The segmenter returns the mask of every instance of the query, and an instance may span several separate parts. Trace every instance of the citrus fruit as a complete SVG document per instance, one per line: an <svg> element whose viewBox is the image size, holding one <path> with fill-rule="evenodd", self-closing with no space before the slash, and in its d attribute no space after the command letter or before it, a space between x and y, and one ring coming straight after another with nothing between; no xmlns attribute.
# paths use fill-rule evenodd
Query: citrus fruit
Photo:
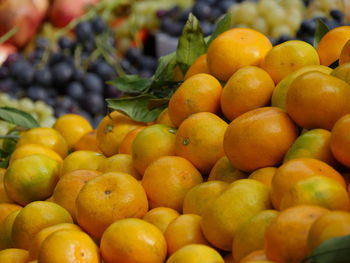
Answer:
<svg viewBox="0 0 350 263"><path fill-rule="evenodd" d="M74 220L76 220L75 208L75 204L77 196L83 186L90 180L100 175L101 173L97 171L87 170L76 170L67 173L62 176L59 180L55 187L54 191L52 195L52 202L56 203L63 207L70 213Z"/></svg>
<svg viewBox="0 0 350 263"><path fill-rule="evenodd" d="M27 250L16 248L9 248L0 251L0 262L5 263L27 263L28 261L29 254Z"/></svg>
<svg viewBox="0 0 350 263"><path fill-rule="evenodd" d="M184 199L183 204L183 214L193 214L202 215L206 205L211 200L216 196L225 190L229 185L229 183L221 181L208 181L197 185L191 188L187 193Z"/></svg>
<svg viewBox="0 0 350 263"><path fill-rule="evenodd" d="M61 175L77 170L97 170L97 169L101 163L105 158L102 153L91 151L87 151L83 150L85 151L75 151L70 154L65 158L63 162L61 171Z"/></svg>
<svg viewBox="0 0 350 263"><path fill-rule="evenodd" d="M4 180L3 180L6 170L7 169L1 168L0 173L0 204L5 203L13 203L14 201L10 199L5 189L4 182Z"/></svg>
<svg viewBox="0 0 350 263"><path fill-rule="evenodd" d="M248 176L248 179L251 179L259 181L263 183L269 187L271 187L271 183L274 175L277 169L276 167L263 167L265 168L260 168L256 170Z"/></svg>
<svg viewBox="0 0 350 263"><path fill-rule="evenodd" d="M229 187L211 201L206 207L203 212L201 225L204 235L209 242L217 248L231 252L233 239L238 228L245 222L253 216L263 210L269 209L270 205L269 194L269 188L265 185L255 180L247 179L241 179L230 184Z"/></svg>
<svg viewBox="0 0 350 263"><path fill-rule="evenodd" d="M86 119L79 115L75 114L65 114L58 118L55 123L53 127L55 129L60 132L60 133L63 137L67 143L67 147L71 148L78 142L81 137L87 133L92 131L93 130L91 125Z"/></svg>
<svg viewBox="0 0 350 263"><path fill-rule="evenodd" d="M275 107L263 107L245 113L240 116L231 122L225 133L223 146L226 154L233 166L243 171L251 172L259 168L278 165L282 161L283 157L297 137L297 129L293 122L283 110Z"/></svg>
<svg viewBox="0 0 350 263"><path fill-rule="evenodd" d="M255 66L248 66L239 69L232 75L224 87L222 93L220 102L222 111L226 118L232 121L234 119L240 115L250 110L270 104L271 96L275 86L273 81L267 72L260 68Z"/></svg>
<svg viewBox="0 0 350 263"><path fill-rule="evenodd" d="M257 250L252 252L242 259L239 263L249 263L257 261L259 263L271 262L267 260L264 250Z"/></svg>
<svg viewBox="0 0 350 263"><path fill-rule="evenodd" d="M277 85L273 91L273 93L271 99L271 105L275 107L278 107L284 110L286 110L286 98L289 87L294 80L299 76L306 72L313 71L317 71L322 72L326 74L331 74L332 70L331 68L321 65L308 65L310 66L305 66L297 70L283 78Z"/></svg>
<svg viewBox="0 0 350 263"><path fill-rule="evenodd" d="M132 120L132 119L125 115L116 111L114 111L103 118L99 124L96 130L97 145L104 155L109 156L115 155L119 152L119 148L120 144L123 140L127 133L136 128L144 125L143 123L139 123Z"/></svg>
<svg viewBox="0 0 350 263"><path fill-rule="evenodd" d="M165 207L158 207L150 210L146 213L142 219L154 225L160 229L162 233L164 233L168 226L170 222L171 222L180 215L177 211L171 208Z"/></svg>
<svg viewBox="0 0 350 263"><path fill-rule="evenodd" d="M268 226L273 219L277 216L279 212L272 210L264 210L252 217L247 221L240 227L238 228L233 241L232 249L235 261L240 262L241 260L252 252L263 249L264 247L264 239L265 231Z"/></svg>
<svg viewBox="0 0 350 263"><path fill-rule="evenodd" d="M166 243L162 233L157 227L143 220L134 218L123 219L118 220L109 226L104 233L101 239L100 249L104 262L108 263L127 262L150 263L148 262L163 263L166 257Z"/></svg>
<svg viewBox="0 0 350 263"><path fill-rule="evenodd" d="M59 164L54 160L45 155L35 154L37 155L32 155L13 161L6 171L4 178L4 185L7 193L10 198L20 204L25 205L33 201L44 200L52 194L55 186L59 178Z"/></svg>
<svg viewBox="0 0 350 263"><path fill-rule="evenodd" d="M167 259L166 263L213 263L211 262L220 263L225 263L223 259L219 253L214 249L208 246L200 244L191 244L181 248L178 250Z"/></svg>
<svg viewBox="0 0 350 263"><path fill-rule="evenodd" d="M18 159L32 155L37 154L45 155L56 161L60 163L62 163L63 160L59 154L49 148L49 147L38 144L26 144L17 148L12 154L10 158L10 163Z"/></svg>
<svg viewBox="0 0 350 263"><path fill-rule="evenodd" d="M100 263L100 257L98 248L92 239L85 233L81 231L71 230L66 229L64 230L60 230L55 232L50 235L43 241L38 254L38 262L43 263L50 263L73 262Z"/></svg>
<svg viewBox="0 0 350 263"><path fill-rule="evenodd" d="M15 210L8 214L0 223L0 251L4 249L15 247L12 241L12 229L13 223L16 217L20 211L20 208L19 210Z"/></svg>
<svg viewBox="0 0 350 263"><path fill-rule="evenodd" d="M299 136L290 148L284 157L283 161L285 162L292 159L299 158L312 158L320 160L334 167L337 163L331 151L330 144L331 132L327 130L323 129L313 129L306 132Z"/></svg>
<svg viewBox="0 0 350 263"><path fill-rule="evenodd" d="M1 203L0 206L0 225L6 217L11 213L14 211L20 210L22 207L17 204L11 203Z"/></svg>
<svg viewBox="0 0 350 263"><path fill-rule="evenodd" d="M162 156L175 155L175 147L176 129L165 125L160 124L156 124L148 127L139 132L135 138L132 145L132 157L134 166L139 173L143 175L146 169L153 161Z"/></svg>
<svg viewBox="0 0 350 263"><path fill-rule="evenodd" d="M348 167L350 167L350 159L349 154L350 138L349 134L350 122L350 114L346 114L336 122L331 132L330 143L330 147L333 154L337 161Z"/></svg>
<svg viewBox="0 0 350 263"><path fill-rule="evenodd" d="M201 220L202 220L201 216L194 214L184 214L186 215L181 215L175 218L168 226L164 234L165 240L166 240L168 256L172 254L182 247L191 244L198 244L209 245L208 242L203 235L200 225Z"/></svg>
<svg viewBox="0 0 350 263"><path fill-rule="evenodd" d="M343 65L350 62L350 38L344 45L341 50L339 57L339 65Z"/></svg>
<svg viewBox="0 0 350 263"><path fill-rule="evenodd" d="M140 183L133 176L123 173L111 172L103 174L92 179L87 182L80 191L76 200L76 216L78 224L87 232L91 235L97 238L100 238L107 227L115 221L119 219L130 217L143 217L146 213L148 209L148 203L146 194Z"/></svg>
<svg viewBox="0 0 350 263"><path fill-rule="evenodd" d="M322 65L329 66L339 58L342 50L347 41L350 39L350 26L339 26L327 32L321 39L318 45L317 49L320 59Z"/></svg>
<svg viewBox="0 0 350 263"><path fill-rule="evenodd" d="M222 90L222 87L219 81L212 76L208 74L200 73L202 74L197 74L184 81L178 88L175 92L170 99L168 107L168 113L171 121L177 128L189 115L200 112L208 112L217 113L220 108L220 98Z"/></svg>
<svg viewBox="0 0 350 263"><path fill-rule="evenodd" d="M133 165L132 156L129 154L117 154L103 160L99 165L97 169L103 173L112 172L121 172L129 174L136 178L138 181L142 178L141 176L134 167Z"/></svg>
<svg viewBox="0 0 350 263"><path fill-rule="evenodd" d="M283 211L275 218L271 222L265 231L265 252L268 259L273 261L280 262L300 263L308 254L308 247L307 243L308 233L312 224L321 216L329 212L327 209L317 206L303 205L289 208Z"/></svg>
<svg viewBox="0 0 350 263"><path fill-rule="evenodd" d="M97 145L96 129L91 131L85 134L74 144L73 148L75 151L84 150L90 151L101 152Z"/></svg>
<svg viewBox="0 0 350 263"><path fill-rule="evenodd" d="M287 76L293 72L305 66L312 65L319 65L320 63L319 57L314 47L306 42L298 40L289 40L273 47L266 55L262 63L262 68L267 72L268 72L276 84L280 82L283 78Z"/></svg>
<svg viewBox="0 0 350 263"><path fill-rule="evenodd" d="M142 179L142 185L146 192L149 202L151 208L158 207L169 207L181 213L182 209L183 201L187 192L196 185L202 183L203 179L198 170L187 160L178 156L163 156L151 163L146 170Z"/></svg>
<svg viewBox="0 0 350 263"><path fill-rule="evenodd" d="M310 230L308 234L308 243L310 251L312 251L322 243L327 240L331 238L344 236L346 235L350 235L350 213L343 211L332 211L319 217L311 226Z"/></svg>
<svg viewBox="0 0 350 263"><path fill-rule="evenodd" d="M175 127L175 126L170 119L168 108L168 107L164 109L159 115L156 120L156 124L163 124L171 127Z"/></svg>
<svg viewBox="0 0 350 263"><path fill-rule="evenodd" d="M207 181L216 180L222 181L226 182L231 183L239 179L247 178L247 174L235 168L228 159L227 156L224 156L217 160L217 161L211 170Z"/></svg>
<svg viewBox="0 0 350 263"><path fill-rule="evenodd" d="M350 84L350 63L346 63L346 64L341 65L337 67L332 71L331 75L344 81L349 84Z"/></svg>
<svg viewBox="0 0 350 263"><path fill-rule="evenodd" d="M266 36L259 32L252 29L244 28L235 28L226 31L218 36L209 46L207 54L207 62L210 73L220 80L226 81L240 68L246 66L256 66L260 64L268 51L272 48L272 44Z"/></svg>
<svg viewBox="0 0 350 263"><path fill-rule="evenodd" d="M345 82L337 78L321 72L314 71L310 71L299 76L293 81L288 90L286 100L286 108L288 113L295 122L300 126L307 129L320 128L330 130L338 119L344 115L350 112L350 106L348 102L350 98L350 86Z"/></svg>
<svg viewBox="0 0 350 263"><path fill-rule="evenodd" d="M280 205L284 196L290 189L295 183L306 178L317 176L325 176L333 179L339 182L345 189L345 182L342 176L337 171L327 164L319 160L311 158L295 158L297 159L292 159L280 166L277 170L272 180L271 189L271 199L273 204L276 209L280 209Z"/></svg>
<svg viewBox="0 0 350 263"><path fill-rule="evenodd" d="M60 206L56 204L51 202L41 201L36 201L24 206L16 217L13 224L12 231L12 239L16 247L25 249L29 249L31 243L33 238L38 232L47 227L58 224L63 223L71 223L73 222L72 218L67 210Z"/></svg>
<svg viewBox="0 0 350 263"><path fill-rule="evenodd" d="M199 56L191 65L187 71L184 77L184 81L185 80L197 74L204 73L210 74L207 62L207 54L202 54L204 55Z"/></svg>
<svg viewBox="0 0 350 263"><path fill-rule="evenodd" d="M120 144L119 149L119 154L132 154L132 144L134 140L138 133L144 129L146 127L139 127L137 128L136 128L127 133L126 135Z"/></svg>
<svg viewBox="0 0 350 263"><path fill-rule="evenodd" d="M32 128L22 134L21 137L16 146L16 148L18 148L26 144L39 144L47 147L59 154L62 158L66 157L68 153L68 148L67 143L61 134L56 130L52 128Z"/></svg>
<svg viewBox="0 0 350 263"><path fill-rule="evenodd" d="M218 159L224 156L223 143L223 138L227 127L227 123L214 114L209 112L202 112L193 114L181 123L176 135L175 150L176 155L183 157L192 162L197 169L204 174L208 174Z"/></svg>

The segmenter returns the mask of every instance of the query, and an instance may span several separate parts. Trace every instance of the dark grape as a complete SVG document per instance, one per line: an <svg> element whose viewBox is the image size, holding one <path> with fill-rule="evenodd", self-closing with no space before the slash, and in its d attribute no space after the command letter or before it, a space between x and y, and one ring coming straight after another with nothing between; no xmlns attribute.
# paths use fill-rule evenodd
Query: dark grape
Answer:
<svg viewBox="0 0 350 263"><path fill-rule="evenodd" d="M105 81L112 80L116 75L115 71L112 66L111 66L107 63L103 61L100 61L96 66L94 70L95 73L99 75L102 80Z"/></svg>
<svg viewBox="0 0 350 263"><path fill-rule="evenodd" d="M340 23L341 22L343 21L344 17L344 13L337 9L334 9L330 11L330 14L332 18L336 21Z"/></svg>
<svg viewBox="0 0 350 263"><path fill-rule="evenodd" d="M92 39L93 39L93 31L90 23L86 21L81 21L83 22L78 23L75 29L75 31L77 38L78 41L84 43L82 42L88 41Z"/></svg>
<svg viewBox="0 0 350 263"><path fill-rule="evenodd" d="M37 70L34 75L34 79L37 84L44 86L50 86L52 82L52 77L50 69L48 67L44 67L44 68Z"/></svg>
<svg viewBox="0 0 350 263"><path fill-rule="evenodd" d="M104 20L100 17L96 17L91 21L91 25L93 30L96 34L100 34L106 31L107 29L107 25Z"/></svg>
<svg viewBox="0 0 350 263"><path fill-rule="evenodd" d="M116 98L121 96L122 94L122 92L116 88L117 87L111 85L107 85L104 91L104 96L108 98Z"/></svg>
<svg viewBox="0 0 350 263"><path fill-rule="evenodd" d="M193 6L193 10L192 11L195 16L200 20L205 20L210 18L211 14L211 8L209 4L202 2L198 2Z"/></svg>
<svg viewBox="0 0 350 263"><path fill-rule="evenodd" d="M143 56L139 58L139 63L142 69L149 70L151 72L155 71L155 70L157 66L157 60L154 58L150 56Z"/></svg>
<svg viewBox="0 0 350 263"><path fill-rule="evenodd" d="M125 58L132 64L138 63L137 62L142 55L141 51L139 50L141 49L135 48L130 48L126 51L125 56Z"/></svg>
<svg viewBox="0 0 350 263"><path fill-rule="evenodd" d="M44 87L42 87L38 85L33 85L28 88L26 93L29 98L35 101L38 100L45 100L48 96L47 92Z"/></svg>
<svg viewBox="0 0 350 263"><path fill-rule="evenodd" d="M72 98L75 99L81 99L84 95L84 88L82 84L76 81L69 83L66 87L66 94Z"/></svg>
<svg viewBox="0 0 350 263"><path fill-rule="evenodd" d="M304 20L301 25L299 31L299 33L304 34L313 35L315 33L316 27L316 23L314 19L306 19L308 20Z"/></svg>
<svg viewBox="0 0 350 263"><path fill-rule="evenodd" d="M41 36L37 37L37 38L35 42L36 42L36 48L42 49L46 49L49 45L49 40L47 38Z"/></svg>
<svg viewBox="0 0 350 263"><path fill-rule="evenodd" d="M15 83L13 79L9 78L5 78L5 79L0 80L0 92L7 93L11 90L11 87L15 85Z"/></svg>
<svg viewBox="0 0 350 263"><path fill-rule="evenodd" d="M90 113L90 114L95 115L103 113L103 112L105 108L105 102L101 94L92 92L88 92L81 100L80 106L85 110Z"/></svg>
<svg viewBox="0 0 350 263"><path fill-rule="evenodd" d="M201 24L202 31L204 36L207 36L213 33L214 29L214 24L210 23L206 21L202 21Z"/></svg>
<svg viewBox="0 0 350 263"><path fill-rule="evenodd" d="M52 74L53 80L59 84L66 84L72 77L74 73L74 70L70 64L65 62L60 62L52 67Z"/></svg>
<svg viewBox="0 0 350 263"><path fill-rule="evenodd" d="M9 55L3 64L5 66L9 66L15 62L16 62L21 59L22 59L22 58L21 54L17 53L13 53Z"/></svg>
<svg viewBox="0 0 350 263"><path fill-rule="evenodd" d="M34 70L33 68L27 61L23 60L19 60L15 62L10 66L10 71L13 78L19 83L23 85L27 85L31 83L33 79L34 75Z"/></svg>
<svg viewBox="0 0 350 263"><path fill-rule="evenodd" d="M86 90L91 92L102 93L103 91L103 83L99 76L93 73L87 73L84 77L82 81L82 83Z"/></svg>
<svg viewBox="0 0 350 263"><path fill-rule="evenodd" d="M60 48L60 49L65 50L73 50L75 46L75 45L74 41L70 38L65 36L61 36L58 40L58 44Z"/></svg>
<svg viewBox="0 0 350 263"><path fill-rule="evenodd" d="M1 66L0 69L0 79L3 79L9 76L9 68L4 66Z"/></svg>
<svg viewBox="0 0 350 263"><path fill-rule="evenodd" d="M52 53L49 59L49 60L48 64L50 65L54 65L60 62L64 61L65 57L65 55L63 53L59 52L55 52L53 53Z"/></svg>

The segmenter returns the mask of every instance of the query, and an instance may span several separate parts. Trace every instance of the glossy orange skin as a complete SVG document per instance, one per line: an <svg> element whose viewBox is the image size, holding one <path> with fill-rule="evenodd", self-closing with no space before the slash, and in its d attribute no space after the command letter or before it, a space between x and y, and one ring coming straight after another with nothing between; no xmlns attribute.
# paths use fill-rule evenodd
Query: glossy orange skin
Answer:
<svg viewBox="0 0 350 263"><path fill-rule="evenodd" d="M204 54L200 56L195 60L187 71L184 78L185 80L189 78L194 75L201 73L205 73L210 74L207 62L207 54Z"/></svg>
<svg viewBox="0 0 350 263"><path fill-rule="evenodd" d="M277 169L276 167L264 167L256 170L248 176L249 179L253 179L259 181L263 183L269 187L271 187L272 180L274 176Z"/></svg>
<svg viewBox="0 0 350 263"><path fill-rule="evenodd" d="M266 261L267 259L264 250L258 250L253 252L252 252L242 259L239 263L247 263L251 261Z"/></svg>
<svg viewBox="0 0 350 263"><path fill-rule="evenodd" d="M286 108L288 113L295 122L300 126L307 129L321 128L329 130L333 127L336 121L345 114L350 113L350 104L348 103L350 99L350 86L345 82L337 78L321 72L311 71L303 74L296 78L290 86L287 93L286 104Z"/></svg>
<svg viewBox="0 0 350 263"><path fill-rule="evenodd" d="M23 207L17 204L11 203L1 203L0 206L0 225L6 217L12 212L18 210L19 210Z"/></svg>
<svg viewBox="0 0 350 263"><path fill-rule="evenodd" d="M247 174L239 170L233 166L226 156L224 156L217 160L217 161L211 170L208 179L208 181L217 180L226 182L231 183L239 179L247 178Z"/></svg>
<svg viewBox="0 0 350 263"><path fill-rule="evenodd" d="M330 211L322 207L302 205L303 206L296 206L282 211L270 224L267 228L265 234L265 252L268 259L277 262L300 263L308 254L308 247L307 243L308 233L312 224L321 216L329 212Z"/></svg>
<svg viewBox="0 0 350 263"><path fill-rule="evenodd" d="M176 218L180 215L180 213L173 209L168 207L158 207L152 209L148 211L142 219L154 225L160 229L163 235L166 230L169 224Z"/></svg>
<svg viewBox="0 0 350 263"><path fill-rule="evenodd" d="M128 133L126 135L122 141L119 147L119 154L132 154L132 144L135 138L139 132L143 130L146 126L144 127L139 127L132 130Z"/></svg>
<svg viewBox="0 0 350 263"><path fill-rule="evenodd" d="M339 65L342 65L350 62L350 40L348 40L344 45L341 51L339 58Z"/></svg>
<svg viewBox="0 0 350 263"><path fill-rule="evenodd" d="M341 65L340 65L333 70L331 74L331 75L344 81L349 84L350 84L350 63L346 63Z"/></svg>
<svg viewBox="0 0 350 263"><path fill-rule="evenodd" d="M345 115L336 122L331 132L330 145L331 150L334 156L339 162L348 167L350 167L350 153L349 149L350 145L350 136L349 132L350 126L350 114L346 114L348 115Z"/></svg>
<svg viewBox="0 0 350 263"><path fill-rule="evenodd" d="M7 248L9 249L1 250L0 253L0 262L5 263L27 263L29 258L29 254L27 250L16 248Z"/></svg>
<svg viewBox="0 0 350 263"><path fill-rule="evenodd" d="M243 171L250 172L263 167L278 165L282 160L284 155L297 137L297 129L294 123L284 111L275 107L263 107L245 113L240 116L231 122L225 133L224 140L224 149L228 158L235 167Z"/></svg>
<svg viewBox="0 0 350 263"><path fill-rule="evenodd" d="M177 127L188 117L192 114L200 112L208 112L217 113L220 109L220 98L222 90L222 87L219 81L212 76L211 75L202 73L195 75L183 82L179 88L175 92L170 99L168 107L168 112L171 122Z"/></svg>
<svg viewBox="0 0 350 263"><path fill-rule="evenodd" d="M81 137L73 147L73 148L75 151L82 150L88 150L97 152L101 152L97 145L96 130L94 130L92 131L87 133Z"/></svg>

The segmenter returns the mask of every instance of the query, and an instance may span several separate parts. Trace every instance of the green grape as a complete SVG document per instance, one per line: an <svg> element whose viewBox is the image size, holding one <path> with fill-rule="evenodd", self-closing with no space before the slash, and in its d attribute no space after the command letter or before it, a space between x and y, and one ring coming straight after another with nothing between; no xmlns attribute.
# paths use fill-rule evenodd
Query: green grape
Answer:
<svg viewBox="0 0 350 263"><path fill-rule="evenodd" d="M278 5L274 5L270 11L270 14L272 15L265 16L267 22L269 26L273 27L278 25L285 21L286 15L286 13L284 9L280 6Z"/></svg>
<svg viewBox="0 0 350 263"><path fill-rule="evenodd" d="M252 25L250 26L254 29L264 34L267 34L268 32L268 26L266 21L263 17L259 17L257 18L256 18Z"/></svg>
<svg viewBox="0 0 350 263"><path fill-rule="evenodd" d="M276 26L271 30L270 35L275 38L277 38L281 36L282 35L287 35L291 36L293 33L293 32L289 25L283 24Z"/></svg>
<svg viewBox="0 0 350 263"><path fill-rule="evenodd" d="M294 32L293 35L295 34L300 27L301 24L303 20L303 15L301 10L296 8L292 8L287 11L287 15L288 14L285 20L286 24L288 24L293 31Z"/></svg>
<svg viewBox="0 0 350 263"><path fill-rule="evenodd" d="M24 111L29 112L31 112L34 108L34 103L28 98L22 98L19 102L19 108Z"/></svg>

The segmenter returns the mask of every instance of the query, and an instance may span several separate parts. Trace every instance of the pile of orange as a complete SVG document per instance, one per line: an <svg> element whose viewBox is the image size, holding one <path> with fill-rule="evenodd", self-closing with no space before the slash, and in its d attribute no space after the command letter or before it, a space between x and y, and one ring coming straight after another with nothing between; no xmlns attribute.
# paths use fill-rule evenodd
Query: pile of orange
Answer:
<svg viewBox="0 0 350 263"><path fill-rule="evenodd" d="M327 33L317 49L302 41L288 41L273 47L265 36L251 29L232 29L218 36L210 45L207 53L197 59L187 73L183 82L171 97L168 108L152 123L137 122L117 111L105 116L95 131L83 117L71 113L59 118L53 128L34 128L23 133L11 158L9 167L0 171L0 263L49 263L75 262L90 263L215 263L299 263L325 240L350 234L350 102L350 42L346 43L350 26ZM340 57L341 65L334 70L326 66ZM330 52L332 39L343 43Z"/></svg>

